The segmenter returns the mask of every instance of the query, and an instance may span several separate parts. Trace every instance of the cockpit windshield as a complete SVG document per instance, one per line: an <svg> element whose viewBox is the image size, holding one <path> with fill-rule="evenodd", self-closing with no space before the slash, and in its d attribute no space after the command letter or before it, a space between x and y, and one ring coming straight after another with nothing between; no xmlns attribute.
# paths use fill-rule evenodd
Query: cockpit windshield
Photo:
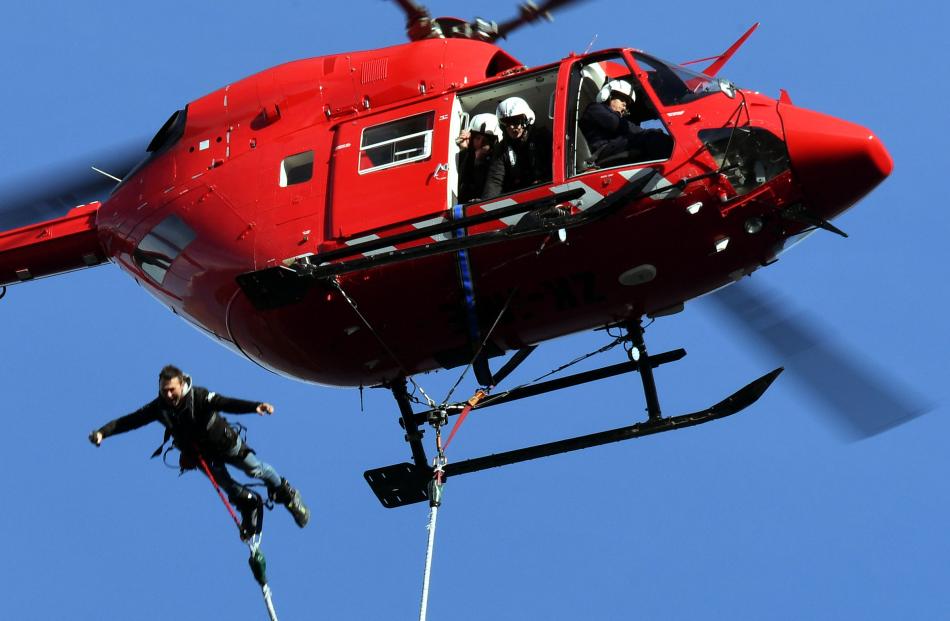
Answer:
<svg viewBox="0 0 950 621"><path fill-rule="evenodd" d="M731 97L735 94L734 88L729 82L687 69L679 65L653 58L641 53L634 53L635 61L647 72L649 82L664 105L669 106L687 103L715 93L723 92Z"/></svg>

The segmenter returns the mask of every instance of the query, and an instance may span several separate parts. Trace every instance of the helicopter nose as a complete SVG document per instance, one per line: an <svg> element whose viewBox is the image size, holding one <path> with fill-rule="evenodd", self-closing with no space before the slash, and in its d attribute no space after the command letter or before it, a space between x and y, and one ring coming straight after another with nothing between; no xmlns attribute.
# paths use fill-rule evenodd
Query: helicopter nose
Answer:
<svg viewBox="0 0 950 621"><path fill-rule="evenodd" d="M893 161L880 140L864 127L833 117L805 109L783 104L779 106L792 168L800 182L805 196L811 207L821 211L827 219L849 208L885 179L893 170Z"/></svg>

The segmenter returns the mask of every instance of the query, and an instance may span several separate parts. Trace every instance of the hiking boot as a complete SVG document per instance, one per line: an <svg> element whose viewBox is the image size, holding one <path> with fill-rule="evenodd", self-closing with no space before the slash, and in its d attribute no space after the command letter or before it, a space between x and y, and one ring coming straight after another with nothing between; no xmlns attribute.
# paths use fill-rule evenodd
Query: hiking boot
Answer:
<svg viewBox="0 0 950 621"><path fill-rule="evenodd" d="M271 499L281 504L285 505L293 517L297 525L301 528L306 526L310 517L310 511L303 502L301 497L298 491L290 485L286 479L281 479L281 485L268 491Z"/></svg>
<svg viewBox="0 0 950 621"><path fill-rule="evenodd" d="M242 517L240 528L240 533L241 539L246 541L255 535L260 534L262 530L263 512L263 501L259 495L245 488L235 500L234 503L240 512Z"/></svg>

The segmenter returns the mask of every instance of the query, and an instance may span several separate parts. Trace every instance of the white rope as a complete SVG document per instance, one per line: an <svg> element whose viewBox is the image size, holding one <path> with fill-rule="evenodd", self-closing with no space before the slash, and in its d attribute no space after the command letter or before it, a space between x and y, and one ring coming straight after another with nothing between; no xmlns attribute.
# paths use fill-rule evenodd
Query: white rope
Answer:
<svg viewBox="0 0 950 621"><path fill-rule="evenodd" d="M262 591L266 607L271 621L278 621L277 615L275 610L273 604L271 597L271 590L268 584L265 583L262 587Z"/></svg>
<svg viewBox="0 0 950 621"><path fill-rule="evenodd" d="M428 492L430 508L428 526L427 524L428 537L423 580L423 585L420 609L419 621L425 621L427 616L428 598L438 513L442 498L442 487L444 483L444 469L447 464L443 451L441 440L441 426L436 423L436 446L439 454L433 461L434 478L428 483Z"/></svg>
<svg viewBox="0 0 950 621"><path fill-rule="evenodd" d="M268 583L264 582L261 586L262 593L265 605L267 609L270 621L279 621L273 603L271 590ZM252 558L259 549L262 541L263 533L258 533L246 542L250 551Z"/></svg>
<svg viewBox="0 0 950 621"><path fill-rule="evenodd" d="M249 550L252 555L259 549L262 543L263 537L263 530L259 533L253 534L249 539L245 541L246 545L248 546Z"/></svg>
<svg viewBox="0 0 950 621"><path fill-rule="evenodd" d="M419 620L424 621L426 620L430 579L437 519L439 506L431 506L429 515L428 532L428 540L425 564L422 595Z"/></svg>

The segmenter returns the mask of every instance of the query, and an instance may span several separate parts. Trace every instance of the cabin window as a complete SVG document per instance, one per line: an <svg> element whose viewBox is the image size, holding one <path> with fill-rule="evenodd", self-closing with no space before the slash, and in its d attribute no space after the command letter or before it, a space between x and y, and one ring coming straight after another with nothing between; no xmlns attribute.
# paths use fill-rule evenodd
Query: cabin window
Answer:
<svg viewBox="0 0 950 621"><path fill-rule="evenodd" d="M574 64L572 68L569 90L572 98L568 106L566 164L568 175L575 175L595 170L621 166L635 166L668 159L672 151L673 141L651 99L623 57L619 55L610 55Z"/></svg>
<svg viewBox="0 0 950 621"><path fill-rule="evenodd" d="M168 270L174 261L195 238L197 234L175 214L164 219L143 238L133 253L134 262L147 276L157 283L162 283Z"/></svg>
<svg viewBox="0 0 950 621"><path fill-rule="evenodd" d="M280 187L284 187L309 181L313 175L313 164L314 152L311 150L286 157L281 163L279 183Z"/></svg>
<svg viewBox="0 0 950 621"><path fill-rule="evenodd" d="M429 112L364 129L361 138L359 164L359 173L364 174L426 159L430 157L434 116L434 112Z"/></svg>
<svg viewBox="0 0 950 621"><path fill-rule="evenodd" d="M471 163L470 154L466 154L467 144L452 137L458 149L452 152L456 157L454 167L457 172L458 184L456 195L459 202L466 202L486 200L550 182L552 178L552 164L554 113L557 100L556 89L558 68L520 76L459 94L458 127L466 131L472 117L482 114L496 115L500 104L512 97L522 98L534 118L528 121L529 115L524 115L529 127L528 132L533 161L514 174L505 173L503 178L488 179L486 172L478 173ZM506 141L513 139L499 118L499 157L518 158L517 153L506 149Z"/></svg>

